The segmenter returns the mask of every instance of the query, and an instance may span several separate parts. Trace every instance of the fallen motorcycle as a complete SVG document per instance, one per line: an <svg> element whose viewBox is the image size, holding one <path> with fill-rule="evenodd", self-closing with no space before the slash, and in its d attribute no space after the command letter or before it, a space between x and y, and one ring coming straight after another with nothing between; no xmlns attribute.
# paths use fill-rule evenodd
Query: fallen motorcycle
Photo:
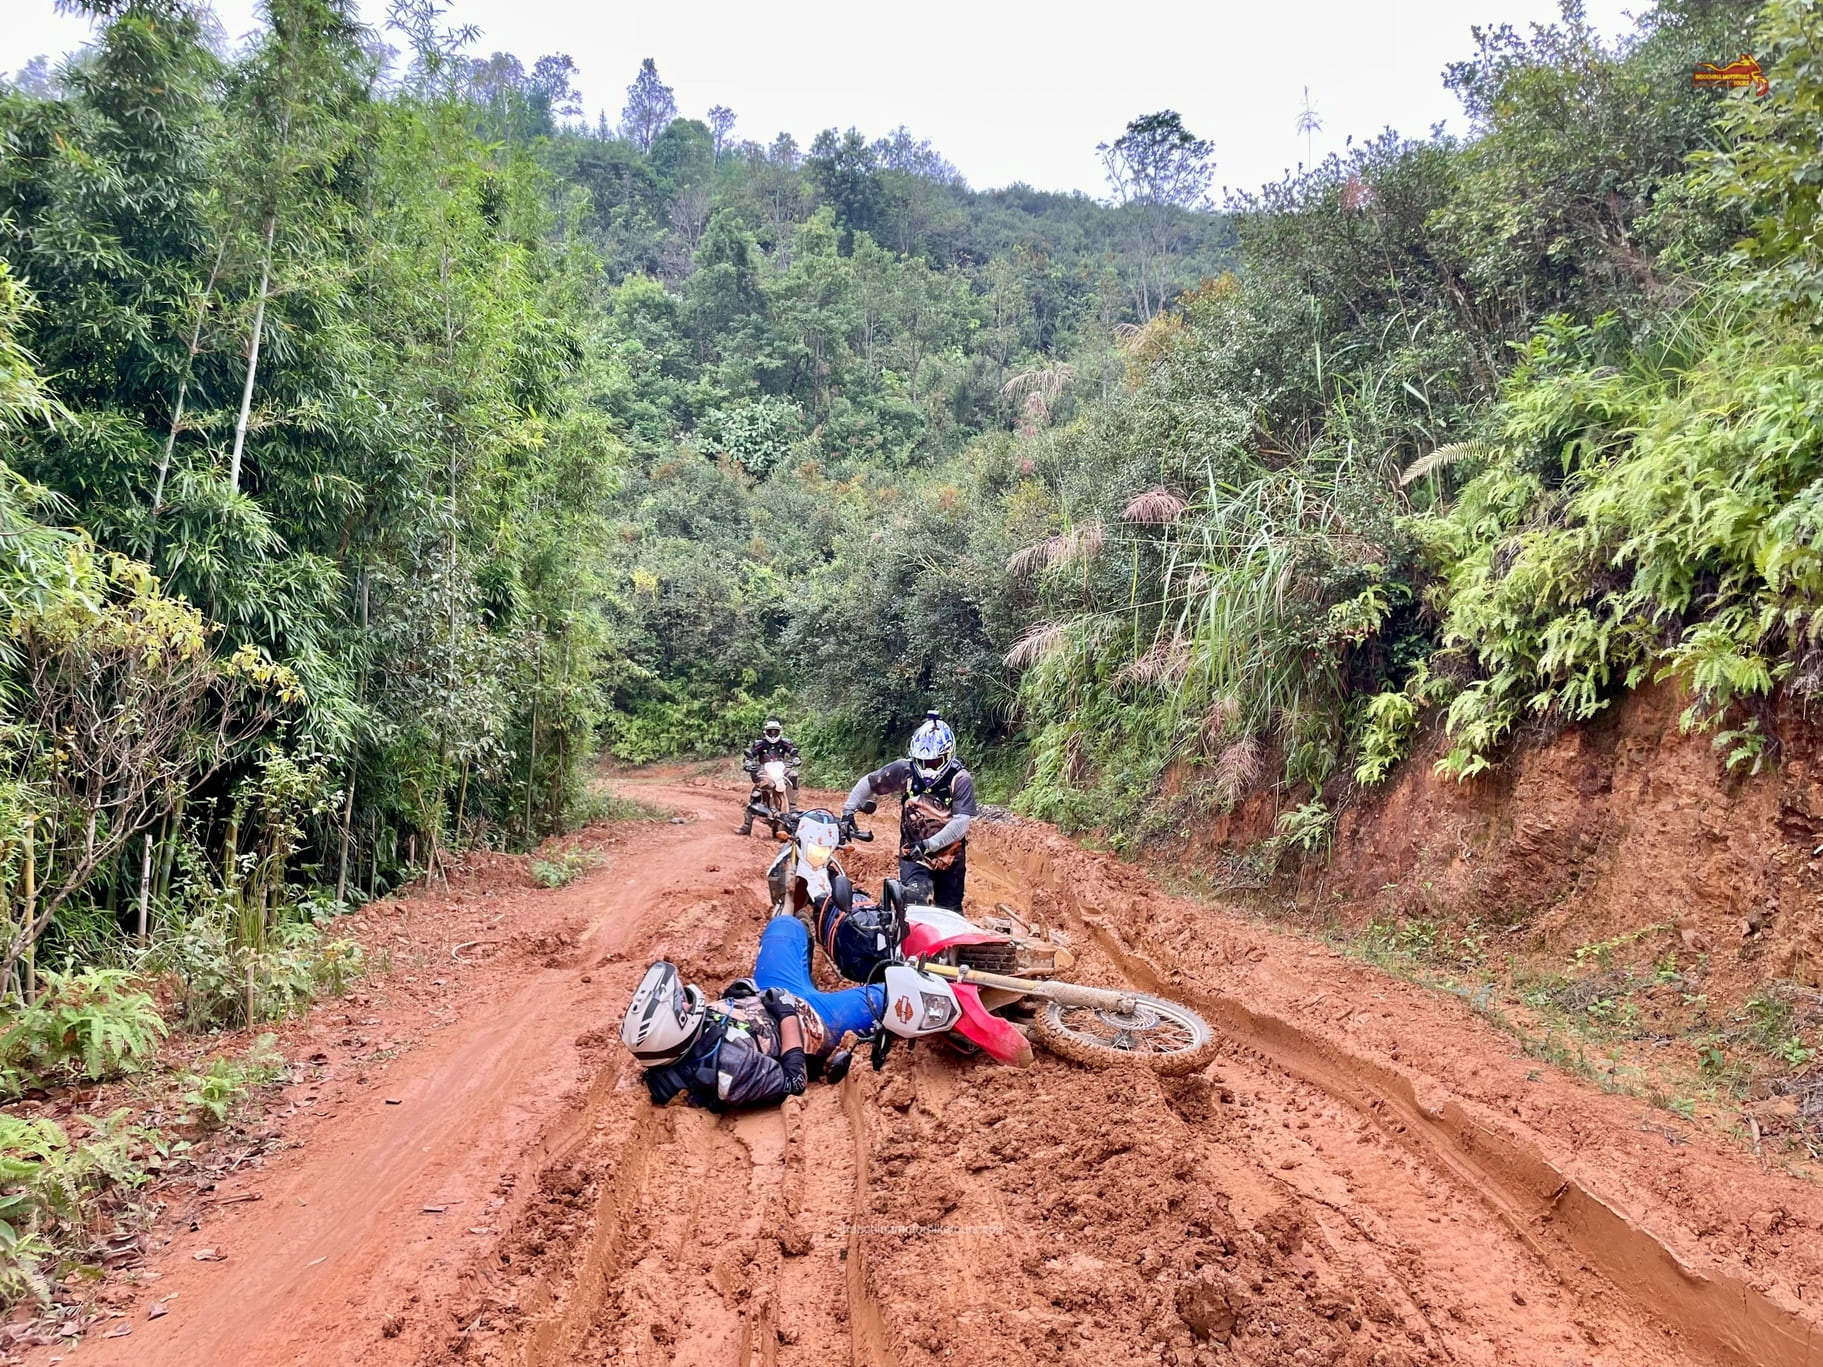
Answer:
<svg viewBox="0 0 1823 1367"><path fill-rule="evenodd" d="M858 983L885 982L885 1012L873 1043L874 1067L882 1067L893 1037L940 1036L964 1053L982 1052L1011 1066L1027 1066L1034 1056L1028 1035L1009 1016L1030 1014L1032 1035L1056 1054L1090 1066L1138 1065L1164 1076L1184 1075L1202 1067L1216 1054L1217 1038L1200 1016L1180 1004L1131 990L1095 988L1055 979L1076 962L1060 933L1039 923L1026 923L1005 906L979 924L952 910L907 898L905 886L889 878L877 904L857 895L835 859L835 849L851 838L872 838L848 820L840 822L822 812L817 841L838 841L821 863L836 872L803 888L813 935L840 976ZM794 846L805 837L801 820Z"/></svg>
<svg viewBox="0 0 1823 1367"><path fill-rule="evenodd" d="M881 898L891 927L903 926L896 958L922 978L948 986L960 1012L949 1033L967 1052L970 1045L1005 1063L1023 1067L1033 1056L1025 1034L1006 1015L1031 1010L1033 1035L1053 1052L1087 1066L1138 1065L1164 1076L1180 1076L1200 1069L1214 1056L1218 1043L1212 1030L1196 1013L1180 1004L1127 989L1096 988L1052 978L1073 965L1075 957L1050 934L1023 924L1004 907L997 922L983 927L947 909L904 902L902 889L888 879ZM887 976L889 1014L908 1010L892 990L893 977ZM889 1040L876 1034L875 1067L883 1063Z"/></svg>

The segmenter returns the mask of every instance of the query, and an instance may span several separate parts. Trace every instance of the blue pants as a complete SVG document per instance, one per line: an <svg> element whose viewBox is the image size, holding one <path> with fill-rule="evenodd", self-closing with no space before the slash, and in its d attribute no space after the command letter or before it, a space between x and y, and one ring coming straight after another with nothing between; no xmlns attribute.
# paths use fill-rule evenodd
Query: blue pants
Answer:
<svg viewBox="0 0 1823 1367"><path fill-rule="evenodd" d="M801 921L787 914L773 917L763 932L752 976L761 991L775 987L789 992L809 1003L825 1023L832 1043L849 1030L864 1035L872 1031L885 1010L885 993L881 986L854 987L834 992L819 991L812 982L809 933Z"/></svg>

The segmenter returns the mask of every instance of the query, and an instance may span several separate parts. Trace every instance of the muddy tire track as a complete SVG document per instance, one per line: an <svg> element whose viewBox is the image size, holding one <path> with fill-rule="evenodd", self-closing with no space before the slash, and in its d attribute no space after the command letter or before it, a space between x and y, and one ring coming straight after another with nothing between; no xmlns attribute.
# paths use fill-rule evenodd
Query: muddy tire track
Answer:
<svg viewBox="0 0 1823 1367"><path fill-rule="evenodd" d="M499 1113L468 1115L474 1144L504 1159L494 1190L475 1189L444 1241L351 1250L351 1266L466 1260L406 1309L396 1304L403 1274L375 1287L350 1276L333 1283L347 1338L313 1340L291 1328L212 1356L207 1343L146 1359L273 1367L279 1362L564 1367L999 1367L1036 1362L1211 1367L1218 1363L1408 1367L1436 1361L1486 1367L1666 1367L1730 1361L1818 1367L1803 1321L1737 1279L1693 1268L1573 1173L1454 1100L1435 1100L1397 1068L1358 1055L1161 950L1150 929L1163 903L1100 895L1103 879L1135 877L1028 827L986 830L971 861L970 902L1039 911L1071 929L1081 980L1157 992L1197 1007L1225 1039L1213 1063L1192 1077L1162 1078L1142 1069L1087 1069L1043 1051L1026 1071L958 1057L938 1045L896 1049L881 1074L861 1062L840 1087L819 1084L778 1110L732 1117L651 1104L614 1034L620 1007L645 962L667 956L710 989L746 971L764 920L762 869L775 846L726 834L745 788L667 781L646 790L699 823L650 835L636 885L603 883L581 959L522 971L554 984L521 1046L525 1057L564 1058L569 1090L542 1098L538 1126L503 1129ZM858 880L877 885L887 854L863 849L850 864ZM1192 909L1171 905L1174 934L1218 933Z"/></svg>
<svg viewBox="0 0 1823 1367"><path fill-rule="evenodd" d="M1144 991L1181 997L1257 1060L1319 1090L1372 1123L1391 1142L1417 1153L1465 1194L1483 1204L1554 1275L1592 1305L1616 1291L1656 1319L1670 1343L1686 1342L1705 1358L1778 1367L1814 1367L1823 1362L1823 1339L1804 1318L1780 1307L1737 1277L1693 1267L1623 1209L1548 1161L1535 1147L1477 1121L1452 1097L1426 1103L1407 1074L1346 1051L1295 1024L1198 985L1170 962L1161 962L1126 943L1114 919L1085 909L1070 878L1043 859L1014 856L999 867L1003 875L1039 888L1060 903L1127 980Z"/></svg>
<svg viewBox="0 0 1823 1367"><path fill-rule="evenodd" d="M858 1145L840 1092L829 1089L776 1110L725 1118L684 1108L639 1107L636 1120L549 1169L560 1191L566 1174L606 1166L590 1224L572 1230L555 1260L562 1283L534 1303L520 1299L528 1321L502 1356L530 1367L609 1361L645 1364L726 1364L733 1367L828 1367L851 1362L850 1340L878 1319L851 1311L850 1245Z"/></svg>

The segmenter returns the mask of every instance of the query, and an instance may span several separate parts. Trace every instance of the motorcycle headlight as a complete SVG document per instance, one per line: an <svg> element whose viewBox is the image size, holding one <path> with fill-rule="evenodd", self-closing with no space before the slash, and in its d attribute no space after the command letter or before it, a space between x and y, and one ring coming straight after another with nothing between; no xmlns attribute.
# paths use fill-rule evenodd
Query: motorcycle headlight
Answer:
<svg viewBox="0 0 1823 1367"><path fill-rule="evenodd" d="M818 845L809 845L804 850L805 861L815 868L821 868L828 864L834 851L829 847Z"/></svg>
<svg viewBox="0 0 1823 1367"><path fill-rule="evenodd" d="M961 1013L953 997L943 994L920 992L923 1008L922 1031L935 1031L946 1029Z"/></svg>

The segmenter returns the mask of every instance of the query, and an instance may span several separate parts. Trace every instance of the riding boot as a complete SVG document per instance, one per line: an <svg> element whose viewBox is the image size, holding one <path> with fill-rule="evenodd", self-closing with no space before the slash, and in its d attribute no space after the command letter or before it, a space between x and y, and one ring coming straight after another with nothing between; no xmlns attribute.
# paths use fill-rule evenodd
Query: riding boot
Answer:
<svg viewBox="0 0 1823 1367"><path fill-rule="evenodd" d="M751 833L754 815L752 808L761 795L759 788L755 787L751 793L744 809L742 824L734 830L737 835L747 836Z"/></svg>

